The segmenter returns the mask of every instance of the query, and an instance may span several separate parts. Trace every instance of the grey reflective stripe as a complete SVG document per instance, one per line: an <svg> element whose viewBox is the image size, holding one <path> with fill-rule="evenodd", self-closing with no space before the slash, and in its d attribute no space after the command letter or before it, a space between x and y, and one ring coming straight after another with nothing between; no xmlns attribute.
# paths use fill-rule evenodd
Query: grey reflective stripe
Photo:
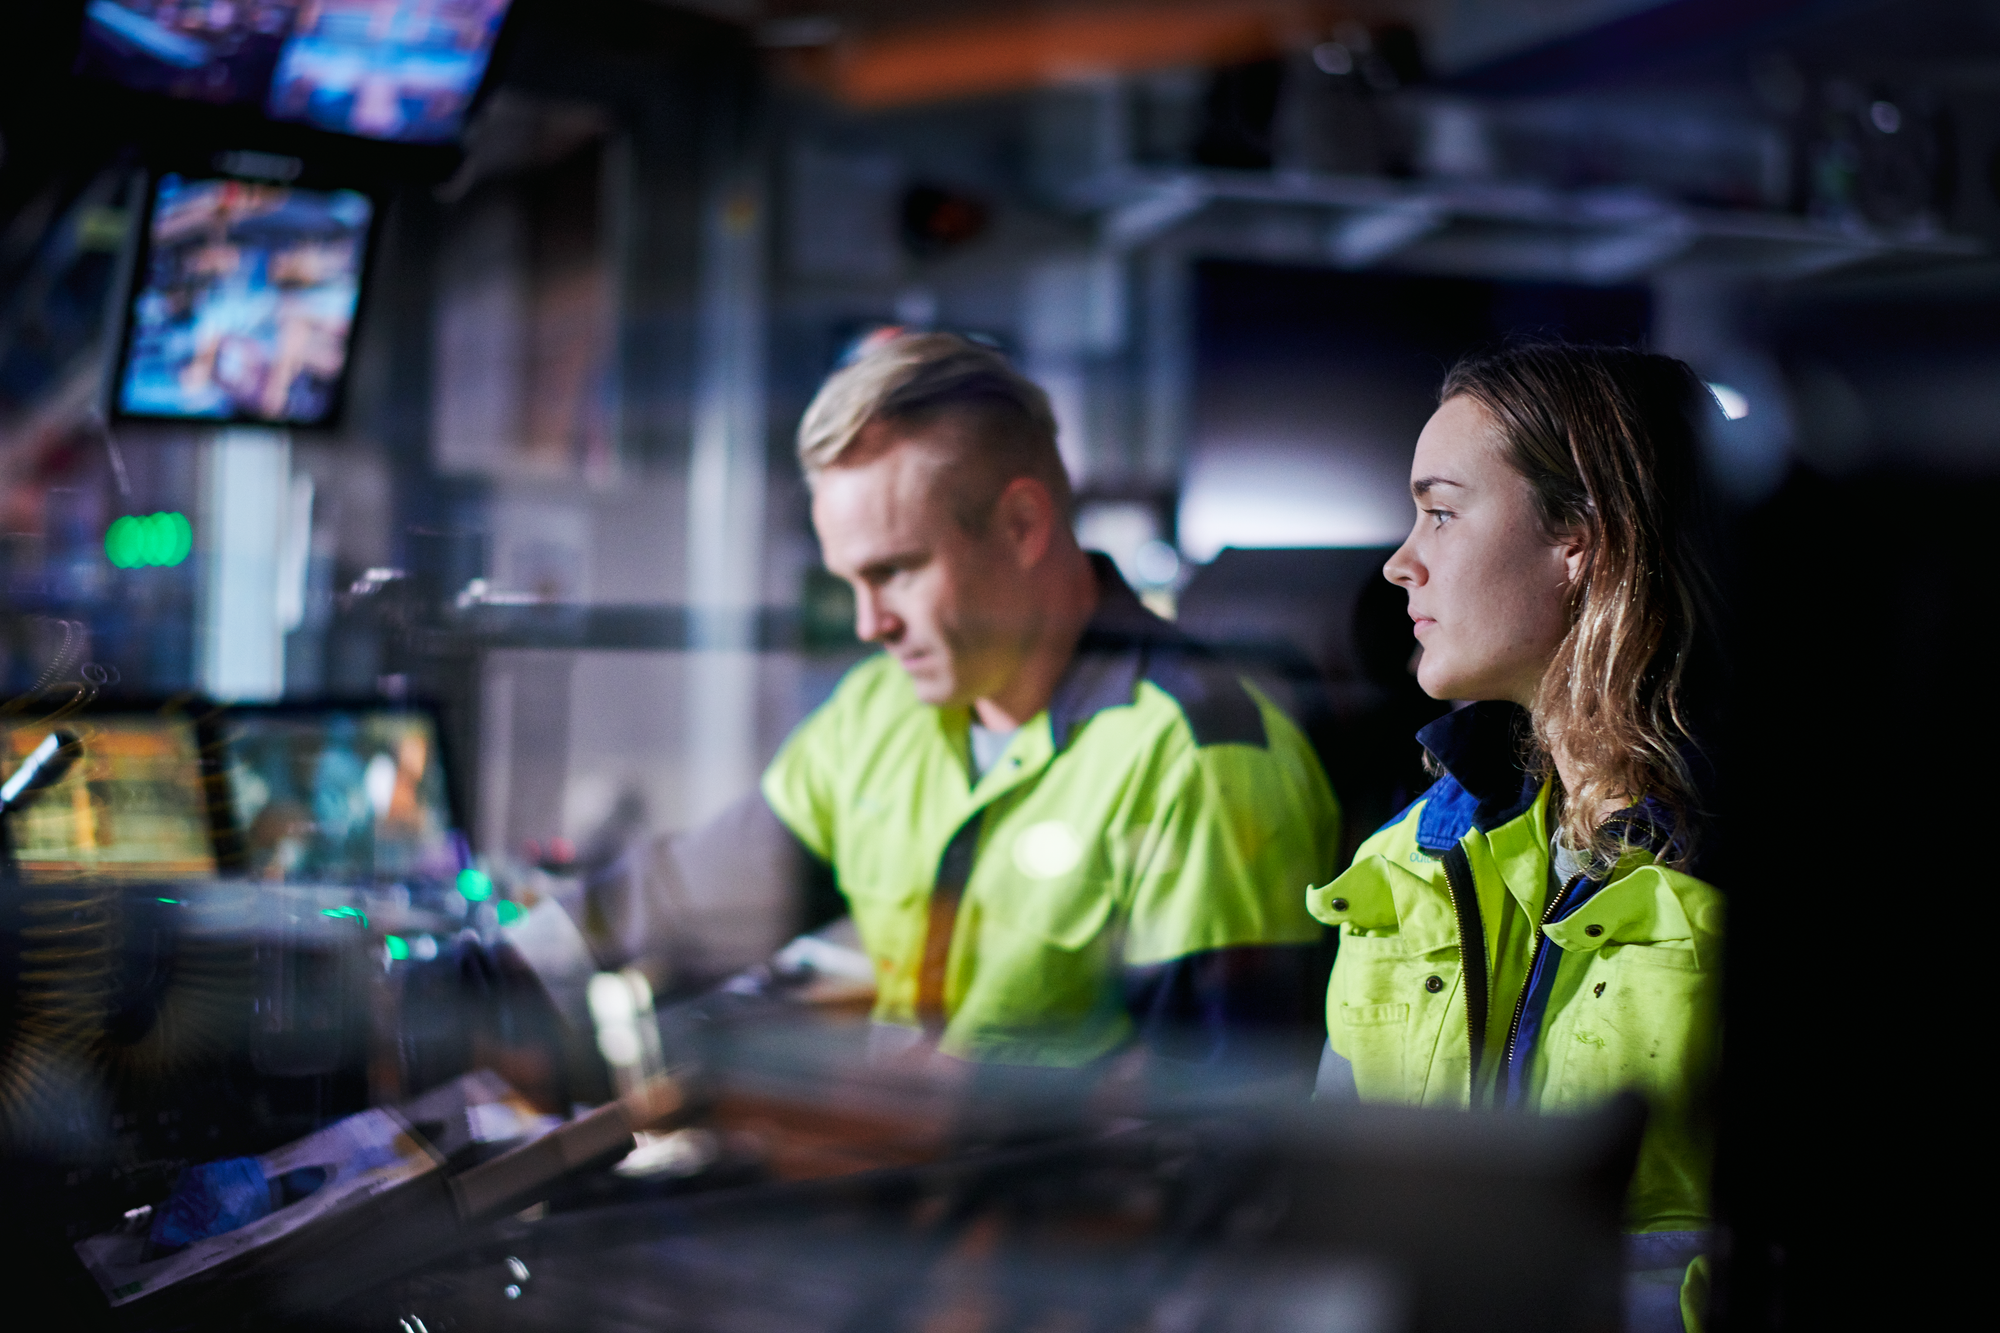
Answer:
<svg viewBox="0 0 2000 1333"><path fill-rule="evenodd" d="M1316 1101L1339 1102L1354 1102L1359 1100L1352 1062L1335 1052L1329 1042L1323 1052L1316 1077L1313 1097Z"/></svg>

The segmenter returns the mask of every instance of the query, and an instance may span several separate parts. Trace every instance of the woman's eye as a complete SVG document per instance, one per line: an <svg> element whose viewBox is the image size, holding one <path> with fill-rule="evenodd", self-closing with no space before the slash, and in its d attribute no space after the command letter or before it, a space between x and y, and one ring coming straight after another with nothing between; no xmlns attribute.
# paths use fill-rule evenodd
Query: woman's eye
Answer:
<svg viewBox="0 0 2000 1333"><path fill-rule="evenodd" d="M1423 511L1433 519L1434 528L1442 527L1448 519L1455 516L1449 509L1432 508Z"/></svg>

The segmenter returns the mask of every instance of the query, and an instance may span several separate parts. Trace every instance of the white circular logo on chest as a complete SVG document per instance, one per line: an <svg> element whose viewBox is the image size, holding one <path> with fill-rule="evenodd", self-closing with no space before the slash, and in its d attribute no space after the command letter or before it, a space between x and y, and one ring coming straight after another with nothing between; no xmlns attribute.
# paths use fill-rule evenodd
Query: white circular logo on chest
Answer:
<svg viewBox="0 0 2000 1333"><path fill-rule="evenodd" d="M1067 825L1058 820L1046 820L1027 827L1015 840L1012 854L1015 865L1026 876L1036 879L1054 879L1072 870L1082 858L1083 848L1079 840Z"/></svg>

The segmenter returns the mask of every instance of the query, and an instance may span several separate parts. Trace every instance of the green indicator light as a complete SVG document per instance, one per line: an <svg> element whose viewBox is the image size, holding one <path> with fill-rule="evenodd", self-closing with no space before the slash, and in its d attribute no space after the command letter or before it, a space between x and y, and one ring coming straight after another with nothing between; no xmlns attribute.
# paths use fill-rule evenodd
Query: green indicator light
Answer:
<svg viewBox="0 0 2000 1333"><path fill-rule="evenodd" d="M128 515L115 520L107 530L104 541L107 559L117 568L172 567L183 563L192 551L193 541L191 524L184 514L176 512L161 511L147 516Z"/></svg>
<svg viewBox="0 0 2000 1333"><path fill-rule="evenodd" d="M322 909L322 914L330 918L341 919L356 919L364 928L368 925L365 913L359 909L352 906L343 906L334 908Z"/></svg>
<svg viewBox="0 0 2000 1333"><path fill-rule="evenodd" d="M107 557L113 566L122 569L134 568L138 564L142 539L137 520L129 515L115 520L108 529L105 536L105 546Z"/></svg>
<svg viewBox="0 0 2000 1333"><path fill-rule="evenodd" d="M494 885L490 876L474 868L468 867L460 872L457 878L456 886L461 895L470 902L484 902L494 895Z"/></svg>
<svg viewBox="0 0 2000 1333"><path fill-rule="evenodd" d="M165 566L171 563L171 558L177 546L177 534L168 523L162 521L167 516L157 513L143 521L142 552L144 563L153 566Z"/></svg>
<svg viewBox="0 0 2000 1333"><path fill-rule="evenodd" d="M179 905L182 900L165 897L158 897L157 901L164 904L175 905Z"/></svg>
<svg viewBox="0 0 2000 1333"><path fill-rule="evenodd" d="M512 925L523 917L525 913L521 905L511 900L502 899L496 906L498 921L503 926Z"/></svg>
<svg viewBox="0 0 2000 1333"><path fill-rule="evenodd" d="M165 565L176 566L182 563L192 551L193 541L191 522L182 514L175 511L155 515L171 533Z"/></svg>
<svg viewBox="0 0 2000 1333"><path fill-rule="evenodd" d="M410 948L408 942L400 936L390 935L385 938L385 944L389 958L396 961L408 960L410 954Z"/></svg>

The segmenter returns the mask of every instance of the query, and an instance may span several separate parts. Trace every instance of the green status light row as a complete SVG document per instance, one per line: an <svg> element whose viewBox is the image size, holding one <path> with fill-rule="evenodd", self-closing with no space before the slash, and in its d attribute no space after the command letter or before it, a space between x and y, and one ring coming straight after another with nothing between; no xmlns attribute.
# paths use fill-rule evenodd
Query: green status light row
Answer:
<svg viewBox="0 0 2000 1333"><path fill-rule="evenodd" d="M162 511L147 515L128 515L117 519L108 528L104 540L106 555L113 566L122 569L177 566L187 559L193 544L191 524L183 513Z"/></svg>

